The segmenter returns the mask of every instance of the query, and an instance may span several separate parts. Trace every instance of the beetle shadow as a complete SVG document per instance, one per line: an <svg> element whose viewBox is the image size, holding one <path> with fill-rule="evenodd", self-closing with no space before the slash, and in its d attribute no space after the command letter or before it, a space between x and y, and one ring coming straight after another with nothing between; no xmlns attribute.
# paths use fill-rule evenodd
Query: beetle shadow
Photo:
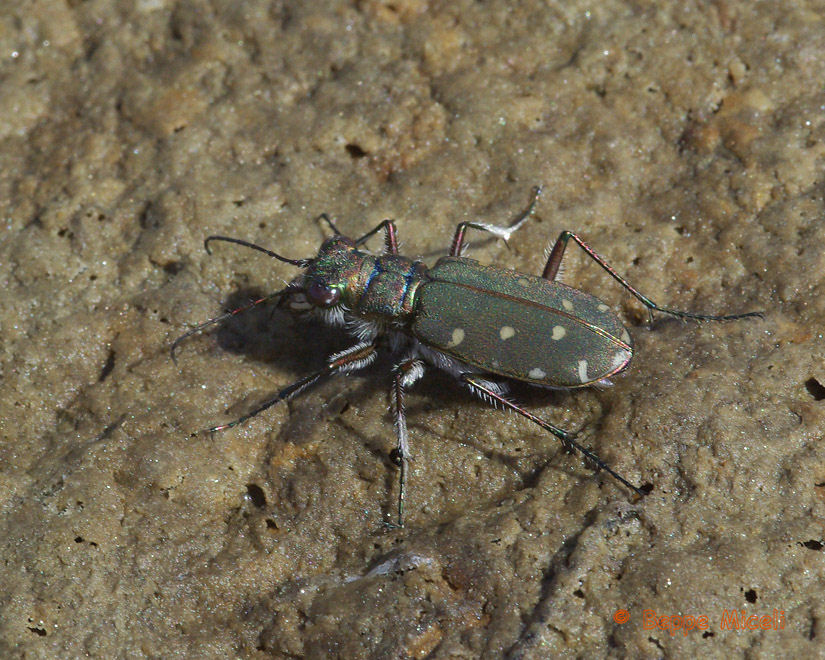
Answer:
<svg viewBox="0 0 825 660"><path fill-rule="evenodd" d="M300 319L286 310L279 308L275 300L254 307L231 317L218 324L217 330L212 333L218 346L224 351L238 355L242 355L255 362L276 363L293 374L295 379L302 377L314 368L320 368L328 355L344 348L346 344L341 341L341 331L321 323L313 323L311 319ZM228 310L239 309L268 295L257 289L250 288L236 291L225 300L224 307Z"/></svg>
<svg viewBox="0 0 825 660"><path fill-rule="evenodd" d="M340 424L346 429L346 433L382 466L385 489L390 494L399 475L390 454L397 444L391 416L387 406L394 360L389 351L382 347L373 363L356 372L359 378L344 378L337 376L324 380L314 389L321 397L299 395L291 401L296 403L277 429L272 442L266 444L263 466L270 465L279 443L287 441L298 445L311 441L319 427L325 424ZM278 309L275 302L254 307L222 322L214 333L216 343L222 349L262 364L275 364L289 374L287 382L279 383L253 407L286 386L322 367L330 355L354 344L358 341L341 329L328 326L310 318L300 318L283 309ZM373 433L354 426L346 420L345 411L363 399L373 399L376 395L381 396L382 431ZM235 292L225 300L227 309L238 309L261 297L259 290L247 289ZM380 507L386 516L393 516L395 502L390 499ZM264 466L262 478L268 479Z"/></svg>
<svg viewBox="0 0 825 660"><path fill-rule="evenodd" d="M288 375L284 382L278 382L266 396L273 396L280 390L322 368L330 356L357 343L356 339L340 328L332 327L312 318L303 318L277 306L277 302L267 302L228 318L220 323L212 335L219 348L227 352L243 356L252 362L276 365ZM378 390L389 392L392 359L387 350L380 351L374 363L356 372L362 378L345 380L339 375L324 379L313 390L324 388L325 402L296 406L278 433L282 437L300 437L310 434L315 425L323 418L332 419L342 414L352 401L371 396ZM225 300L225 308L229 310L239 309L264 296L260 290L250 288L236 291ZM364 444L377 455L376 442L371 442L364 436ZM289 401L306 401L301 393ZM392 434L391 419L389 429Z"/></svg>
<svg viewBox="0 0 825 660"><path fill-rule="evenodd" d="M344 424L348 433L385 468L386 491L391 493L399 477L391 452L397 446L392 417L387 404L393 366L396 358L385 345L379 343L379 352L374 363L357 372L358 378L333 377L318 385L322 399L299 396L292 401L298 402L277 430L276 439L300 443L301 438L311 438L316 427L325 422ZM354 344L357 340L340 328L331 327L310 318L300 318L272 302L259 305L219 323L211 336L221 349L259 363L274 364L289 375L285 382L277 384L267 396L322 367L327 357ZM432 432L424 420L434 408L447 412L456 405L469 405L479 410L491 410L490 406L448 374L430 366L421 380L412 387L417 394L415 402L407 396L406 416L412 450L415 455L416 436ZM529 487L562 449L557 439L536 426L535 433L540 436L546 433L547 443L510 443L504 438L498 447L471 433L458 433L455 441L476 451L487 459L507 466L518 478L523 487ZM540 406L563 406L569 392L532 387L515 381L508 381L509 394L514 401L531 411ZM376 396L381 396L382 431L366 432L343 421L343 414L349 406ZM225 299L225 309L239 309L262 297L260 290L249 288L236 291ZM383 507L390 515L395 505L391 498ZM516 414L499 410L497 414Z"/></svg>

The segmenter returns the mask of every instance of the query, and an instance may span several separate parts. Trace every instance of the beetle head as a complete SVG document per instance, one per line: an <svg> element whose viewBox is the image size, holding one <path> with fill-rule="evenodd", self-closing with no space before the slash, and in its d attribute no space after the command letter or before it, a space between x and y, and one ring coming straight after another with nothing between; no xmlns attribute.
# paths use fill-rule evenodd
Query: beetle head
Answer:
<svg viewBox="0 0 825 660"><path fill-rule="evenodd" d="M317 308L326 309L335 307L346 301L347 295L355 284L361 269L363 257L358 251L353 240L345 236L337 235L324 241L316 258L309 263L305 271L296 281L310 305Z"/></svg>

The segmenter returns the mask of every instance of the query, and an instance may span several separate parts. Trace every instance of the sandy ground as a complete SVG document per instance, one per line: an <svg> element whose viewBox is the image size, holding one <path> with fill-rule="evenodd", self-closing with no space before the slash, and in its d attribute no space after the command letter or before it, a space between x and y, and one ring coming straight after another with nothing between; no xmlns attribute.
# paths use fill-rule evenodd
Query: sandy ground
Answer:
<svg viewBox="0 0 825 660"><path fill-rule="evenodd" d="M811 656L825 637L825 451L824 282L825 6L820 2L324 2L7 1L0 6L0 422L0 654L4 657L700 657ZM348 234L360 235L388 216L397 220L404 253L435 261L461 220L504 222L521 209L537 183L546 186L535 216L508 244L472 235L472 257L527 272L540 273L546 248L562 228L578 231L638 288L663 305L717 314L764 310L765 320L698 324L660 317L649 330L643 308L578 251L570 250L564 280L613 305L633 335L637 355L610 390L515 391L527 408L574 432L625 477L651 490L641 502L529 422L487 407L437 372L408 393L413 459L406 528L389 531L397 494L386 357L363 373L333 380L230 431L209 436L197 430L233 419L352 342L348 335L261 308L182 345L177 366L169 359L169 342L194 324L282 285L296 269L228 243L206 255L202 239L213 232L253 240L290 257L312 257L325 234L315 216L328 211ZM732 611L753 619L764 630L733 629Z"/></svg>

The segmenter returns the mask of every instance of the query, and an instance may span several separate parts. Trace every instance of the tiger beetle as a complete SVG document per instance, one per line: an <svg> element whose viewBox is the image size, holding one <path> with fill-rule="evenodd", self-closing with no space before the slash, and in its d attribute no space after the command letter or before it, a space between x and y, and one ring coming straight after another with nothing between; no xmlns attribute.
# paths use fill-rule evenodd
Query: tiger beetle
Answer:
<svg viewBox="0 0 825 660"><path fill-rule="evenodd" d="M508 380L553 389L569 389L610 384L609 378L627 368L634 346L627 329L607 305L595 297L557 281L567 242L572 240L607 273L647 308L651 322L653 310L681 318L720 321L762 316L756 312L720 316L663 308L635 289L577 235L564 230L555 242L540 277L481 263L462 256L467 229L481 230L505 241L531 216L541 190L535 187L527 208L506 227L477 222L458 223L448 255L439 259L433 269L398 253L396 224L388 218L356 240L343 235L326 213L320 217L335 234L323 242L315 258L291 259L245 240L217 235L206 237L205 248L211 255L210 242L223 241L254 249L305 271L284 288L243 307L201 323L175 340L171 349L172 359L180 342L207 327L271 300L295 313L311 315L329 325L346 328L357 341L352 347L330 356L322 368L294 382L237 420L207 429L215 432L235 427L280 402L294 398L324 378L360 370L374 361L379 341L383 337L398 360L392 369L391 404L397 443L392 455L399 468L397 527L403 526L408 461L410 454L404 404L405 390L422 377L425 364L444 370L484 401L517 413L558 438L566 448L577 451L598 470L604 470L640 498L645 494L575 439L575 435L527 411L508 397ZM367 240L383 230L386 246L380 257L360 249Z"/></svg>

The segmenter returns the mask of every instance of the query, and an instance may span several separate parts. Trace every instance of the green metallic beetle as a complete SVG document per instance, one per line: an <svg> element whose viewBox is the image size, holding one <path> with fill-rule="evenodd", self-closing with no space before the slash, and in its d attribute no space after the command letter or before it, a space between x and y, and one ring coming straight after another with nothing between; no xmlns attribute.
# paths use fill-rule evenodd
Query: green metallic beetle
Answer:
<svg viewBox="0 0 825 660"><path fill-rule="evenodd" d="M564 252L570 238L651 312L703 320L731 320L761 315L757 312L720 316L661 308L632 287L575 234L565 231L558 237L540 277L488 265L461 256L467 228L485 231L506 241L530 217L541 189L536 187L528 208L507 227L464 221L457 226L449 253L429 269L421 262L399 255L394 221L386 220L359 239L346 238L326 215L322 216L335 234L323 242L316 258L290 259L244 240L210 235L205 242L222 241L243 245L305 270L283 289L240 309L202 323L175 340L171 356L182 340L209 326L262 303L275 300L292 311L314 315L329 325L344 327L358 339L353 347L329 357L324 367L290 385L240 419L208 429L213 432L235 427L279 402L289 400L327 376L359 370L374 361L379 340L386 339L392 353L400 357L393 370L391 398L397 444L394 457L400 468L397 525L403 525L409 443L404 408L404 390L423 376L425 363L446 371L487 402L510 409L548 431L641 497L645 494L575 440L574 435L530 413L507 397L508 379L548 388L569 389L601 384L626 367L632 356L632 341L626 328L606 304L593 296L556 281ZM385 252L377 256L359 249L372 235L385 231Z"/></svg>

